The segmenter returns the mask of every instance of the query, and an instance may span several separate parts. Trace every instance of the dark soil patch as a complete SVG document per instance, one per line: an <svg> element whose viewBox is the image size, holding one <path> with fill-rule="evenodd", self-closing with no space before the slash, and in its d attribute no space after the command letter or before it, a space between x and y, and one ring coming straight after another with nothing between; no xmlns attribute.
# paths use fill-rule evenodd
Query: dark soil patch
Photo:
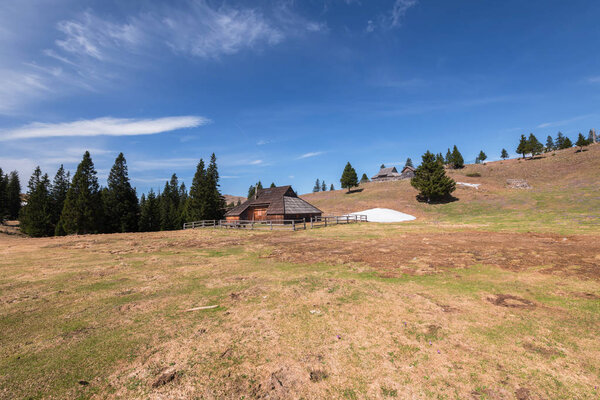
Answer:
<svg viewBox="0 0 600 400"><path fill-rule="evenodd" d="M515 392L515 396L517 400L528 400L531 398L530 395L530 390L526 388L520 387L522 388L518 388Z"/></svg>
<svg viewBox="0 0 600 400"><path fill-rule="evenodd" d="M320 370L312 370L314 371L310 371L310 380L313 382L317 382L322 381L322 380L327 378L328 377L328 373L326 371Z"/></svg>
<svg viewBox="0 0 600 400"><path fill-rule="evenodd" d="M523 346L526 350L537 353L545 357L554 357L562 355L560 351L553 349L539 346L529 342L527 342L523 344Z"/></svg>
<svg viewBox="0 0 600 400"><path fill-rule="evenodd" d="M174 368L170 368L163 371L152 384L152 387L155 388L165 385L168 383L172 382L177 376L177 372Z"/></svg>
<svg viewBox="0 0 600 400"><path fill-rule="evenodd" d="M505 307L510 308L534 308L536 307L534 303L526 299L517 296L505 294L498 294L493 297L489 297L488 301L497 306Z"/></svg>

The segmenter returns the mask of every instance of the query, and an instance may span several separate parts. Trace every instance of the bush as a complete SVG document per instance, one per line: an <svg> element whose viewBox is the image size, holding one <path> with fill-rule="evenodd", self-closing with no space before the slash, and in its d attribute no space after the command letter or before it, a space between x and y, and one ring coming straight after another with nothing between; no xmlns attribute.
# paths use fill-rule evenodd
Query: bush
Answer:
<svg viewBox="0 0 600 400"><path fill-rule="evenodd" d="M469 177L481 177L481 174L478 172L473 172L471 173L467 173L466 176Z"/></svg>

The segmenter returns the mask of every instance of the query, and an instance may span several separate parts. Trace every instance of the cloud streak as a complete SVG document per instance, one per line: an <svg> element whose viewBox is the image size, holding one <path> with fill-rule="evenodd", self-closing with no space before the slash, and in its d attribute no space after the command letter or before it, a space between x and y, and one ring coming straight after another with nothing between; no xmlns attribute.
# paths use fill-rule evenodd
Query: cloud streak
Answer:
<svg viewBox="0 0 600 400"><path fill-rule="evenodd" d="M310 152L303 154L296 159L304 159L319 156L325 153L321 151L317 152Z"/></svg>
<svg viewBox="0 0 600 400"><path fill-rule="evenodd" d="M107 117L88 120L80 120L72 122L58 123L45 123L35 122L16 129L0 132L0 141L24 139L58 137L80 137L103 136L128 136L157 134L181 129L201 126L211 122L207 118L199 116L178 116L153 119L131 119Z"/></svg>

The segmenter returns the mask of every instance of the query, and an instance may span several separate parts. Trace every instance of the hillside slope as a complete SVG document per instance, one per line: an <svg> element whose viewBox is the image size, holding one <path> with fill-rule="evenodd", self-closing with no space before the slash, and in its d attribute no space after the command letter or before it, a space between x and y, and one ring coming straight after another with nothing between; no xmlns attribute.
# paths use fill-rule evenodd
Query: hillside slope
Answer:
<svg viewBox="0 0 600 400"><path fill-rule="evenodd" d="M452 203L431 205L421 203L416 200L417 193L408 180L392 182L370 182L359 186L362 191L348 194L343 190L306 194L302 197L328 214L336 215L378 207L390 208L417 216L422 221L462 224L481 224L500 229L506 227L523 230L544 230L551 227L557 229L593 231L600 231L600 144L588 146L587 150L579 153L576 148L548 153L534 159L516 159L468 165L463 170L449 170L448 174L458 182L482 184L478 189L458 185L453 195L458 199ZM506 183L507 179L524 179L532 186L529 190L509 188ZM479 173L482 177L467 177L473 173Z"/></svg>

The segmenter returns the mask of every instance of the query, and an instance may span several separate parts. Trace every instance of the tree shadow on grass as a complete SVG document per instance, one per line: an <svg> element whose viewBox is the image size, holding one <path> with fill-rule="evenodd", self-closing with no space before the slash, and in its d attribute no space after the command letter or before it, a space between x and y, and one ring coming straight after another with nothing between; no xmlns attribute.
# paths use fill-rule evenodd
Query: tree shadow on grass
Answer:
<svg viewBox="0 0 600 400"><path fill-rule="evenodd" d="M446 204L458 201L460 200L457 197L450 195L440 198L434 199L432 199L428 202L426 197L417 194L416 199L417 201L422 203L435 204Z"/></svg>
<svg viewBox="0 0 600 400"><path fill-rule="evenodd" d="M353 189L349 190L345 193L346 195L356 193L362 192L365 189L363 188L355 188L357 189Z"/></svg>

